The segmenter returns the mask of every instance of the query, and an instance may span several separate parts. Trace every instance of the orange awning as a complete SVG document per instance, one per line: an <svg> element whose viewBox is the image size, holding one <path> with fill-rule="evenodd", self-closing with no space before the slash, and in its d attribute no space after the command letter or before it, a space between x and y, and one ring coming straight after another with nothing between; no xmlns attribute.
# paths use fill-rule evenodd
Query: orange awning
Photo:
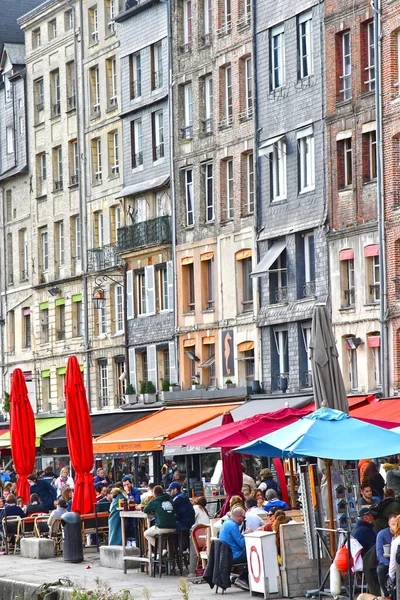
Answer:
<svg viewBox="0 0 400 600"><path fill-rule="evenodd" d="M162 450L162 443L168 439L176 437L195 427L204 423L238 406L237 404L223 404L191 407L164 408L145 418L101 436L93 441L94 454L125 453L144 451L157 451Z"/></svg>

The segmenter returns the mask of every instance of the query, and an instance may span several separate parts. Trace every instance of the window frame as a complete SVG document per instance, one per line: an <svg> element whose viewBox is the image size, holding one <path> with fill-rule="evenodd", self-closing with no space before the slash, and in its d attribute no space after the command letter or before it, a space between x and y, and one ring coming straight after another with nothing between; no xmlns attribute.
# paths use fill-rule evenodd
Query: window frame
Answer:
<svg viewBox="0 0 400 600"><path fill-rule="evenodd" d="M185 199L185 211L186 217L185 221L186 223L186 227L193 227L195 219L194 218L194 210L193 177L193 169L189 168L184 170L184 177ZM190 172L190 182L188 180Z"/></svg>
<svg viewBox="0 0 400 600"><path fill-rule="evenodd" d="M270 155L270 180L271 202L279 202L287 199L286 164L286 141L283 137L272 145Z"/></svg>
<svg viewBox="0 0 400 600"><path fill-rule="evenodd" d="M285 62L285 40L284 25L283 23L271 29L270 55L271 69L271 92L282 88L285 84L286 75Z"/></svg>
<svg viewBox="0 0 400 600"><path fill-rule="evenodd" d="M315 189L315 140L314 135L312 132L311 134L298 137L297 144L298 142L298 154L299 176L299 194L306 193Z"/></svg>
<svg viewBox="0 0 400 600"><path fill-rule="evenodd" d="M304 79L310 77L313 73L313 28L312 9L303 13L298 16L298 45L299 67L299 79Z"/></svg>
<svg viewBox="0 0 400 600"><path fill-rule="evenodd" d="M213 162L208 162L203 165L203 179L205 202L205 219L206 223L212 223L215 219L214 189L213 187L214 181Z"/></svg>

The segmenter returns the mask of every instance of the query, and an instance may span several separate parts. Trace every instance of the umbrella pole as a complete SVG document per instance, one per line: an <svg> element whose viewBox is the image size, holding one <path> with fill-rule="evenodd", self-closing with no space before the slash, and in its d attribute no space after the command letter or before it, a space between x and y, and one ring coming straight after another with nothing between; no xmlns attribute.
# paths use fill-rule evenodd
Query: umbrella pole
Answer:
<svg viewBox="0 0 400 600"><path fill-rule="evenodd" d="M294 459L290 458L289 459L289 466L290 480L291 500L291 506L294 510L296 507L296 499L295 486L294 467L293 463Z"/></svg>
<svg viewBox="0 0 400 600"><path fill-rule="evenodd" d="M332 556L335 556L336 548L334 528L333 507L332 487L331 474L331 460L325 459L325 462L327 473L328 501L329 511L329 520L330 538L330 542L331 552Z"/></svg>

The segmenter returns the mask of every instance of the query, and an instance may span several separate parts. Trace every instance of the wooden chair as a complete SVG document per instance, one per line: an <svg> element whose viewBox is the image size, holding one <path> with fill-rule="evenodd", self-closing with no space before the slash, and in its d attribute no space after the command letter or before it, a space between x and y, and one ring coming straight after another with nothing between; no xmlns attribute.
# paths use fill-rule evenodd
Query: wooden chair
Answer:
<svg viewBox="0 0 400 600"><path fill-rule="evenodd" d="M35 519L34 532L35 530L35 536L40 538L45 537L49 537L50 528L49 527L48 523L49 515L40 515L42 516L37 516Z"/></svg>
<svg viewBox="0 0 400 600"><path fill-rule="evenodd" d="M37 516L42 516L45 514L43 513L34 513L24 518L21 523L21 536L24 537L35 537L35 520Z"/></svg>
<svg viewBox="0 0 400 600"><path fill-rule="evenodd" d="M203 575L205 570L208 558L208 554L207 549L209 533L212 529L206 525L197 525L191 530L191 534L194 547L198 558L196 567L195 572L196 575Z"/></svg>
<svg viewBox="0 0 400 600"><path fill-rule="evenodd" d="M49 533L49 537L54 540L55 544L55 548L56 554L62 554L62 550L63 534L61 524L61 519L56 519L51 523Z"/></svg>
<svg viewBox="0 0 400 600"><path fill-rule="evenodd" d="M20 542L21 532L21 523L22 519L18 516L11 516L2 519L2 525L4 534L7 540L8 549L13 551L15 555Z"/></svg>

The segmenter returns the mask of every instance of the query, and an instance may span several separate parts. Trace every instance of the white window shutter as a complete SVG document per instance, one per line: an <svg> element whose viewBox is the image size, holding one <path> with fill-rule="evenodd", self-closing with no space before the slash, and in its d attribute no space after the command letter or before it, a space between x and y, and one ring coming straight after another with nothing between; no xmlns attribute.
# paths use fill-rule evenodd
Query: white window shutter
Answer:
<svg viewBox="0 0 400 600"><path fill-rule="evenodd" d="M136 392L137 392L136 378L136 356L135 349L133 348L129 348L129 378L130 384L134 387Z"/></svg>
<svg viewBox="0 0 400 600"><path fill-rule="evenodd" d="M127 319L134 319L134 295L133 274L133 270L128 270L126 274L127 289L126 294L127 292Z"/></svg>
<svg viewBox="0 0 400 600"><path fill-rule="evenodd" d="M145 275L146 297L146 314L155 314L155 281L154 266L146 266L145 269Z"/></svg>
<svg viewBox="0 0 400 600"><path fill-rule="evenodd" d="M171 384L174 383L178 384L178 376L176 356L175 342L173 341L172 341L168 343L169 349L169 363L170 367L169 378Z"/></svg>
<svg viewBox="0 0 400 600"><path fill-rule="evenodd" d="M148 380L151 381L156 389L158 388L157 383L157 368L156 349L155 344L147 346L147 352L148 374Z"/></svg>
<svg viewBox="0 0 400 600"><path fill-rule="evenodd" d="M167 272L168 294L168 308L171 312L172 311L174 306L174 279L173 262L168 260L167 265Z"/></svg>

